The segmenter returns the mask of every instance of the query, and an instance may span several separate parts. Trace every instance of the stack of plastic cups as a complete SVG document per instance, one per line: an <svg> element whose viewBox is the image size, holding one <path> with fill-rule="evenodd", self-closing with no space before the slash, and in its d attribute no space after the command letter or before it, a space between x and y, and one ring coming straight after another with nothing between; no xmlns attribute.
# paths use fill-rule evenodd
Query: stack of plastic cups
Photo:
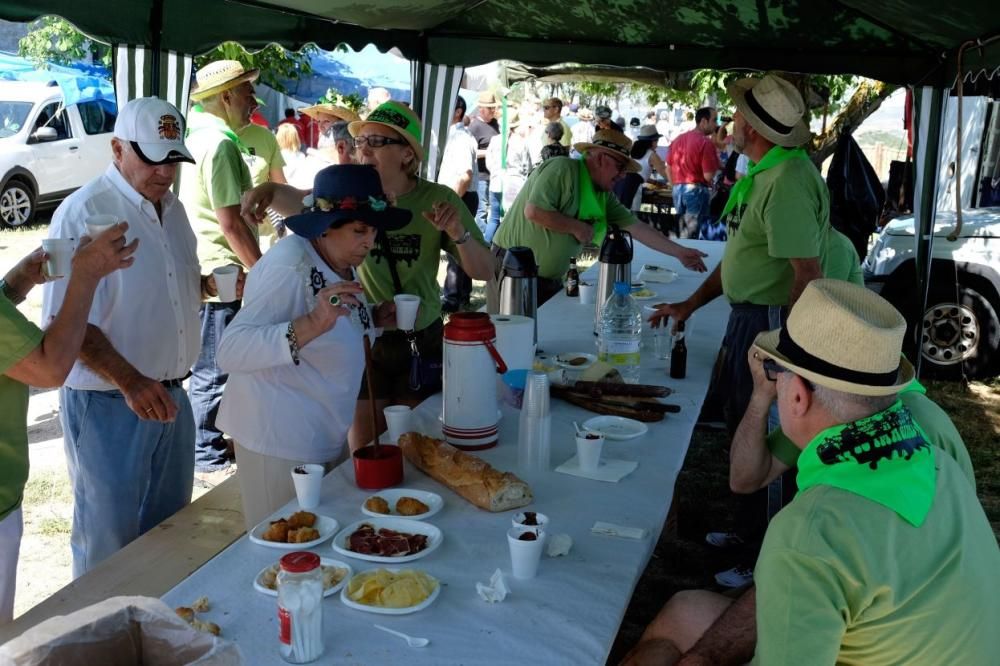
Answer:
<svg viewBox="0 0 1000 666"><path fill-rule="evenodd" d="M548 471L550 463L551 424L549 382L547 374L543 372L529 372L526 379L522 406L520 416L518 446L518 467L521 472L541 472Z"/></svg>

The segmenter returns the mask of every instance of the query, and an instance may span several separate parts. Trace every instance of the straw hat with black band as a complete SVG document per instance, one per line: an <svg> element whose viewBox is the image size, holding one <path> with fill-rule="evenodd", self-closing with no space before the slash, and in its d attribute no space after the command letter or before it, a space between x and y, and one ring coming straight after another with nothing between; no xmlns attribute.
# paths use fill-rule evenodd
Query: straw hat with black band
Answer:
<svg viewBox="0 0 1000 666"><path fill-rule="evenodd" d="M620 132L610 129L596 131L590 142L574 143L573 148L581 154L592 150L607 152L627 159L626 172L639 172L641 168L638 162L631 158L630 153L632 142L627 136Z"/></svg>
<svg viewBox="0 0 1000 666"><path fill-rule="evenodd" d="M319 103L314 105L300 108L299 112L317 121L329 119L335 121L340 121L353 122L360 119L359 115L348 108L328 103Z"/></svg>
<svg viewBox="0 0 1000 666"><path fill-rule="evenodd" d="M741 79L726 87L737 109L757 132L776 145L784 147L797 147L809 140L811 134L805 120L806 106L798 90L787 81L771 74L759 79Z"/></svg>
<svg viewBox="0 0 1000 666"><path fill-rule="evenodd" d="M884 396L898 393L914 379L914 369L901 353L906 327L905 318L887 301L864 287L840 280L818 279L809 283L791 310L784 328L759 334L754 342L755 349L797 375L816 384L845 393L868 396Z"/></svg>
<svg viewBox="0 0 1000 666"><path fill-rule="evenodd" d="M390 101L380 105L368 115L366 119L351 122L348 126L348 131L352 137L356 137L363 127L368 124L382 125L399 133L414 151L418 160L422 161L424 157L422 142L422 127L420 119L412 109L398 102Z"/></svg>
<svg viewBox="0 0 1000 666"><path fill-rule="evenodd" d="M245 70L240 62L233 60L219 60L208 64L196 72L196 84L190 95L192 101L200 101L217 94L236 87L242 83L255 81L259 75L259 69Z"/></svg>

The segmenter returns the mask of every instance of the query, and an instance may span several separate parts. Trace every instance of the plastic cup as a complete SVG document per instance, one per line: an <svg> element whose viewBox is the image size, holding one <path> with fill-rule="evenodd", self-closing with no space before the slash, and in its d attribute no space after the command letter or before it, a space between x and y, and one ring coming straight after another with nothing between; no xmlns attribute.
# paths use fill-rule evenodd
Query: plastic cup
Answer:
<svg viewBox="0 0 1000 666"><path fill-rule="evenodd" d="M550 412L550 392L549 379L547 373L535 371L531 371L526 376L524 392L522 403L522 411L532 416L547 416Z"/></svg>
<svg viewBox="0 0 1000 666"><path fill-rule="evenodd" d="M218 297L220 302L225 303L232 302L237 300L237 291L236 289L240 270L238 266L231 264L213 269Z"/></svg>
<svg viewBox="0 0 1000 666"><path fill-rule="evenodd" d="M598 469L604 442L604 438L603 434L587 431L582 435L576 435L577 458L580 469L585 472L594 472Z"/></svg>
<svg viewBox="0 0 1000 666"><path fill-rule="evenodd" d="M42 240L42 248L49 256L45 263L45 271L48 277L53 278L59 278L67 276L71 270L73 253L75 244L73 239L65 238L51 238Z"/></svg>
<svg viewBox="0 0 1000 666"><path fill-rule="evenodd" d="M579 300L581 304L588 305L592 305L595 303L596 295L596 285L592 283L581 281L579 284Z"/></svg>
<svg viewBox="0 0 1000 666"><path fill-rule="evenodd" d="M546 533L535 528L511 527L507 532L508 541L512 566L512 572L515 578L522 579L530 579L536 577L544 546ZM535 539L525 539L519 538L525 534L532 534Z"/></svg>
<svg viewBox="0 0 1000 666"><path fill-rule="evenodd" d="M307 464L292 468L291 473L299 506L303 509L312 509L318 507L320 496L321 484L325 471L324 466L317 464Z"/></svg>
<svg viewBox="0 0 1000 666"><path fill-rule="evenodd" d="M420 302L420 297L412 294L398 294L394 296L394 300L396 307L396 324L398 329L406 331L414 330L415 322Z"/></svg>
<svg viewBox="0 0 1000 666"><path fill-rule="evenodd" d="M404 434L412 430L412 410L409 406L403 405L392 405L384 408L383 412L388 427L389 439L391 443L397 443L400 437Z"/></svg>
<svg viewBox="0 0 1000 666"><path fill-rule="evenodd" d="M102 233L106 231L112 226L121 221L117 216L106 214L96 214L88 217L86 221L86 226L90 237L94 239Z"/></svg>

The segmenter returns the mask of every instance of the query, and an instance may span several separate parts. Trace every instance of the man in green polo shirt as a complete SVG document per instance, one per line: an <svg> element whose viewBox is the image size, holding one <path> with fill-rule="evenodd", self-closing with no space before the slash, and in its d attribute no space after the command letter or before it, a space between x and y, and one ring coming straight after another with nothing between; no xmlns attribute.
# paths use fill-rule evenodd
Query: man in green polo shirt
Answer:
<svg viewBox="0 0 1000 666"><path fill-rule="evenodd" d="M180 197L198 239L198 255L202 268L210 271L232 263L248 271L261 256L258 227L240 218L240 200L243 193L252 187L251 176L243 156L249 157L249 149L235 132L249 124L251 115L257 106L253 84L259 73L257 69L246 71L238 61L224 60L210 63L196 73L196 86L190 95L194 104L187 117L188 133L185 143L197 163L180 167ZM239 300L223 303L214 297L200 306L202 350L190 376L189 393L196 424L195 471L201 474L231 471L232 454L229 444L215 422L227 376L216 364L215 350L226 327L241 307ZM219 477L201 477L210 483L221 481Z"/></svg>
<svg viewBox="0 0 1000 666"><path fill-rule="evenodd" d="M574 144L574 149L584 155L582 161L564 157L549 159L538 166L531 174L509 210L493 239L493 250L495 257L495 276L487 285L488 310L492 313L498 312L500 267L507 247L524 246L532 248L538 268L538 305L542 304L559 291L571 258L577 256L584 245L592 242L600 245L610 224L628 228L634 238L651 248L674 257L690 270L705 271L702 252L679 245L648 225L641 223L613 195L613 185L629 171L637 172L640 165L630 157L631 142L622 132L601 129L590 142Z"/></svg>
<svg viewBox="0 0 1000 666"><path fill-rule="evenodd" d="M44 270L46 255L40 248L23 259L0 280L0 626L12 621L18 554L23 528L21 501L29 469L27 423L29 385L44 388L58 387L62 384L79 355L95 290L103 277L119 269L131 265L138 240L126 245L127 223L120 223L101 234L95 241L81 244L73 259L64 305L44 332L25 318L16 307L33 287L47 281Z"/></svg>
<svg viewBox="0 0 1000 666"><path fill-rule="evenodd" d="M799 494L770 524L755 572L756 586L734 602L710 591L677 594L658 615L624 663L674 663L683 655L687 663L744 663L752 655L754 664L993 664L1000 649L1000 582L1000 549L977 498L967 452L945 416L912 397L920 394L911 365L899 355L907 323L889 303L862 287L835 279L812 281L790 313L785 328L758 335L750 359L757 367L758 381L773 383L774 391L762 388L759 410L751 425L763 439L768 392L777 396L783 431L797 452Z"/></svg>

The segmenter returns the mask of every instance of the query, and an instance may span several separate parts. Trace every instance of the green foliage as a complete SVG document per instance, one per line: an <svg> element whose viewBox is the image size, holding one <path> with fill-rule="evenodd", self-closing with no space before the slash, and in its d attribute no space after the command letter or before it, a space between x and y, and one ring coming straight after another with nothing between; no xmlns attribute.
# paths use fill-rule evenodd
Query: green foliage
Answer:
<svg viewBox="0 0 1000 666"><path fill-rule="evenodd" d="M318 100L317 103L327 103L342 107L347 108L357 113L365 106L366 100L354 92L345 96L332 87L327 89L325 95Z"/></svg>
<svg viewBox="0 0 1000 666"><path fill-rule="evenodd" d="M18 42L18 55L34 62L36 67L43 68L50 62L63 65L85 60L92 55L95 62L99 62L109 67L111 63L111 48L105 44L93 41L66 21L56 17L46 16L29 23L29 33Z"/></svg>
<svg viewBox="0 0 1000 666"><path fill-rule="evenodd" d="M238 60L246 69L260 68L260 81L280 92L288 91L280 82L285 79L296 80L312 73L309 57L319 49L313 44L306 45L298 52L289 51L276 44L271 44L257 52L249 52L237 42L225 42L208 52L195 58L195 70L217 60Z"/></svg>

